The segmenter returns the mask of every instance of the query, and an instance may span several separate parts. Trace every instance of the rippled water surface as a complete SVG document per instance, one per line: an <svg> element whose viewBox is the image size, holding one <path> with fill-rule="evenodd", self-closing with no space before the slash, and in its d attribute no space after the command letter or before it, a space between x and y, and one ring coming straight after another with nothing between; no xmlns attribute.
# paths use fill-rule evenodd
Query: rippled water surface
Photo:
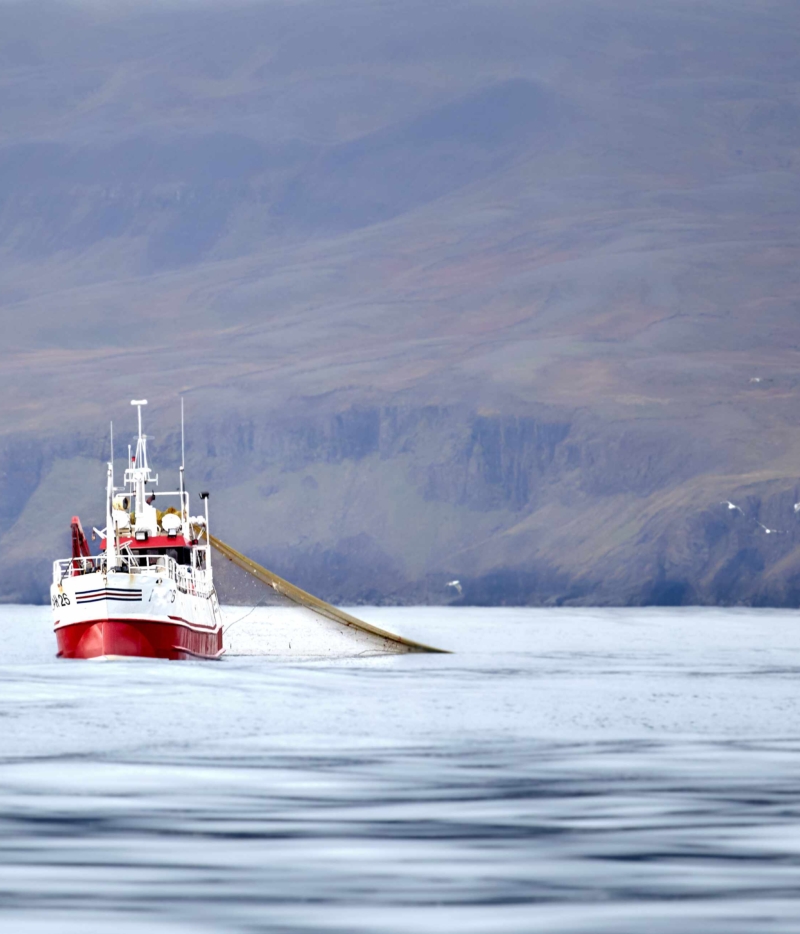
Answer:
<svg viewBox="0 0 800 934"><path fill-rule="evenodd" d="M0 621L0 930L12 932L388 932L568 932L733 934L800 931L800 615L792 612L697 610L359 610L362 616L416 638L453 648L457 654L330 661L244 657L220 661L92 663L57 661L47 608L3 607Z"/></svg>

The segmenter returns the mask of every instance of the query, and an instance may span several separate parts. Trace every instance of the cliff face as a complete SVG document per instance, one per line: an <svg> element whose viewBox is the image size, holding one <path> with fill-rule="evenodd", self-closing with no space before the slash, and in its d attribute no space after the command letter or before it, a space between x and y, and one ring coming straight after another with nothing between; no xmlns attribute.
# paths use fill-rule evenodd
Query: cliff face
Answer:
<svg viewBox="0 0 800 934"><path fill-rule="evenodd" d="M800 594L800 524L793 513L799 490L790 472L730 473L724 452L689 447L679 425L654 429L628 426L615 437L577 413L543 411L536 416L493 414L431 405L420 408L378 407L288 418L284 413L191 425L187 472L189 491L210 488L216 534L298 584L336 602L527 604L750 603L760 605L793 605ZM46 444L10 438L2 450L0 553L5 600L38 600L45 597L50 558L67 553L69 517L78 510L86 526L102 525L105 438L56 436ZM153 445L152 458L158 465L163 489L178 461L178 438L173 429ZM449 584L459 579L462 593Z"/></svg>
<svg viewBox="0 0 800 934"><path fill-rule="evenodd" d="M161 474L176 465L178 395L187 400L191 488L209 488L220 537L323 595L339 601L600 602L795 602L795 476L800 457L799 327L800 127L796 3L750 4L571 0L404 3L401 19L392 6L345 0L274 3L105 5L27 0L0 6L0 599L42 599L52 559L65 552L70 516L100 525L107 421L114 418L120 455L129 439L131 397L149 397L148 424Z"/></svg>

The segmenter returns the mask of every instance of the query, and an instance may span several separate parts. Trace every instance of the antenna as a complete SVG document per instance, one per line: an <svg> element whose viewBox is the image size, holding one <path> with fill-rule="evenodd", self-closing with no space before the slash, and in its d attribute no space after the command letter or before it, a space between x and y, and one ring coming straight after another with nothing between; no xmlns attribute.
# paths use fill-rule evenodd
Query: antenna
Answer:
<svg viewBox="0 0 800 934"><path fill-rule="evenodd" d="M112 488L114 484L113 469L114 471L114 454L113 431L113 419L110 423L110 452L111 474Z"/></svg>
<svg viewBox="0 0 800 934"><path fill-rule="evenodd" d="M185 523L188 519L188 507L186 501L184 487L185 458L184 427L184 399L181 395L181 464L179 472L180 486L180 493L182 520Z"/></svg>
<svg viewBox="0 0 800 934"><path fill-rule="evenodd" d="M138 410L138 428L139 440L141 440L142 434L142 422L141 407L148 404L147 399L141 400L131 400L131 405L137 406Z"/></svg>
<svg viewBox="0 0 800 934"><path fill-rule="evenodd" d="M204 502L205 508L205 512L206 560L206 569L210 579L211 569L211 546L209 526L209 511L208 502L209 494L206 490L200 493L200 497Z"/></svg>
<svg viewBox="0 0 800 934"><path fill-rule="evenodd" d="M184 399L181 395L181 469L185 469L185 444L184 421Z"/></svg>

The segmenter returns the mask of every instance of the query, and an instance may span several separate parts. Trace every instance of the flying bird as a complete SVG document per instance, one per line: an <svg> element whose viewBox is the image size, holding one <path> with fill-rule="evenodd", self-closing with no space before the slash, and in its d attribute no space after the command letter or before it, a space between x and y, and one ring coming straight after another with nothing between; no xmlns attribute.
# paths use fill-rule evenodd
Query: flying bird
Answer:
<svg viewBox="0 0 800 934"><path fill-rule="evenodd" d="M741 508L731 502L727 500L721 502L720 505L727 505L729 510L734 510L738 511L742 516L744 514Z"/></svg>
<svg viewBox="0 0 800 934"><path fill-rule="evenodd" d="M459 580L454 580L447 583L446 587L451 587L455 589L460 596L463 590L462 586Z"/></svg>

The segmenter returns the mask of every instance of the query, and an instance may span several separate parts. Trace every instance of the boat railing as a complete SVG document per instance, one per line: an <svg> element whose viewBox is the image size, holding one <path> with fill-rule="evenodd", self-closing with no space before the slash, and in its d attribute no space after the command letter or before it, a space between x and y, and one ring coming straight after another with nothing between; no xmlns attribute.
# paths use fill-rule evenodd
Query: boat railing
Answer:
<svg viewBox="0 0 800 934"><path fill-rule="evenodd" d="M208 581L204 571L199 571L188 566L178 564L174 559L167 557L167 569L170 579L174 581L178 589L185 593L207 598L213 591L213 586Z"/></svg>
<svg viewBox="0 0 800 934"><path fill-rule="evenodd" d="M53 569L53 582L57 584L67 577L100 572L105 569L106 555L98 555L87 557L79 557L54 561Z"/></svg>
<svg viewBox="0 0 800 934"><path fill-rule="evenodd" d="M115 571L132 574L149 574L162 573L175 583L177 589L185 593L207 598L213 591L213 585L207 579L205 571L178 564L174 559L168 556L136 553L129 551L119 554ZM96 556L62 559L54 562L53 571L53 582L58 584L68 577L97 573L105 573L107 564L107 556L102 554Z"/></svg>

